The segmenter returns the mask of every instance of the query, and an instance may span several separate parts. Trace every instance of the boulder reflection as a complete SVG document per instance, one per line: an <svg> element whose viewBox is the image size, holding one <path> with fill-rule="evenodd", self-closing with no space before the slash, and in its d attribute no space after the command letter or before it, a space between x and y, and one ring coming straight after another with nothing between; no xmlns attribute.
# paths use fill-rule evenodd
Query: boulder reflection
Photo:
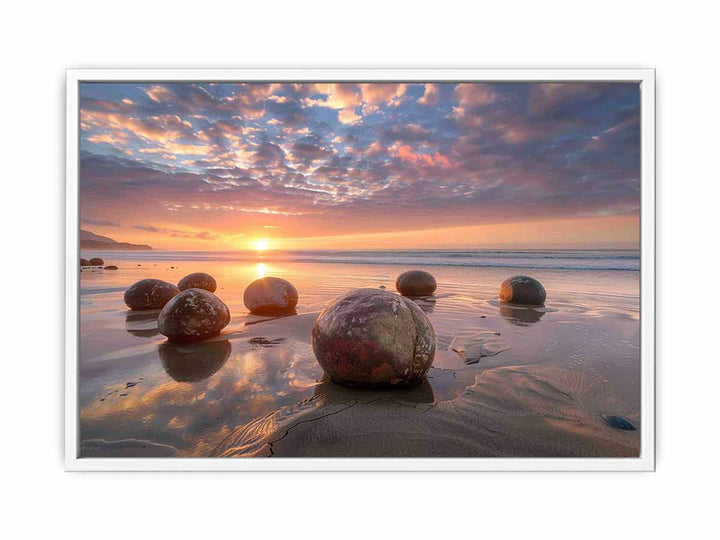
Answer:
<svg viewBox="0 0 720 540"><path fill-rule="evenodd" d="M426 376L418 385L410 387L402 387L382 389L356 388L336 384L324 376L322 380L315 388L314 396L322 399L324 403L337 402L345 402L351 400L366 403L384 398L392 399L414 403L434 403L434 395L432 387Z"/></svg>
<svg viewBox="0 0 720 540"><path fill-rule="evenodd" d="M159 310L155 310L148 312L134 312L130 311L126 313L126 331L131 334L138 337L153 337L159 334L159 331L157 327L157 321L159 314Z"/></svg>
<svg viewBox="0 0 720 540"><path fill-rule="evenodd" d="M499 307L501 316L507 319L513 324L520 326L527 326L536 323L545 315L545 311L539 311L535 309L519 307L508 304L503 304Z"/></svg>
<svg viewBox="0 0 720 540"><path fill-rule="evenodd" d="M278 319L294 316L298 314L297 310L294 308L289 309L277 311L271 315L267 315L249 314L249 320L246 319L245 326L250 326L256 324Z"/></svg>
<svg viewBox="0 0 720 540"><path fill-rule="evenodd" d="M168 342L161 344L158 349L162 365L169 376L179 382L198 382L208 378L219 370L229 358L232 348L228 340L214 342L187 344L176 344Z"/></svg>

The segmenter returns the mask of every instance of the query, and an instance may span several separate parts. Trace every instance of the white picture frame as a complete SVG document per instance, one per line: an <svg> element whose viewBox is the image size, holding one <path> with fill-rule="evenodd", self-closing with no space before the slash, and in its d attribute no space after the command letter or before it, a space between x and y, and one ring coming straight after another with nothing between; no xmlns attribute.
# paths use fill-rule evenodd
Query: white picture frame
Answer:
<svg viewBox="0 0 720 540"><path fill-rule="evenodd" d="M67 73L66 106L66 160L65 407L65 468L71 471L438 471L653 471L655 467L655 71L650 69L166 69L69 69ZM78 423L78 320L79 280L77 269L79 226L78 204L79 114L79 84L85 81L136 81L141 82L202 81L250 82L254 81L325 82L353 81L436 82L630 82L640 84L641 166L641 266L640 270L641 412L640 455L636 458L261 458L79 458Z"/></svg>

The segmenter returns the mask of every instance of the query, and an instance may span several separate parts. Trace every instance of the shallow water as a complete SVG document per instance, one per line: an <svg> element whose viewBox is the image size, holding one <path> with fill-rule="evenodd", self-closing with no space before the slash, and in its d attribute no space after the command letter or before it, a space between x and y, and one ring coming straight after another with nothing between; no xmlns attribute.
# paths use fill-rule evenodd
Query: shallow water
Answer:
<svg viewBox="0 0 720 540"><path fill-rule="evenodd" d="M595 387L588 395L613 396L599 401L597 413L615 414L640 426L639 272L632 270L608 270L474 266L373 264L366 260L361 263L291 262L255 256L255 260L237 260L221 254L216 257L150 252L103 254L107 264L117 264L118 271L83 271L80 275L80 410L81 456L152 455L205 456L237 428L258 417L313 397L324 376L311 351L310 330L318 312L332 299L356 287L385 287L392 292L396 275L409 268L422 267L435 275L440 286L433 297L416 301L430 319L437 333L438 349L422 393L425 401L436 403L459 397L485 369L508 366L545 366L578 372ZM123 291L136 280L152 277L174 282L196 270L211 273L219 283L216 293L229 307L233 318L221 336L203 344L179 346L167 343L156 327L157 312L130 312L123 303ZM267 275L283 277L293 282L301 295L296 315L274 320L248 314L241 300L244 289L252 280ZM499 305L497 293L501 280L518 273L531 274L543 283L549 295L545 308L531 309Z"/></svg>

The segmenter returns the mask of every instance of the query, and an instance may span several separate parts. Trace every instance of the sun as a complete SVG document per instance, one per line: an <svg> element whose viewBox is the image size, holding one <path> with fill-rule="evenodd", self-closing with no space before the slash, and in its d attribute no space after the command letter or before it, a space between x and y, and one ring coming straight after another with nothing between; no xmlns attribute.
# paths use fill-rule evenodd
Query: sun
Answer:
<svg viewBox="0 0 720 540"><path fill-rule="evenodd" d="M269 247L269 240L265 238L261 238L254 241L253 246L254 244L254 249L258 251L264 251L268 249Z"/></svg>

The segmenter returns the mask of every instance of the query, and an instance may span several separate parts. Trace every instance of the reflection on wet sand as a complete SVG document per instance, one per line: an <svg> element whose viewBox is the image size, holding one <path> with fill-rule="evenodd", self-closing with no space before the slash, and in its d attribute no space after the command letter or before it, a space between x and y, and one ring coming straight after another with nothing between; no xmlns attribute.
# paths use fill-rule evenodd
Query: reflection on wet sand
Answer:
<svg viewBox="0 0 720 540"><path fill-rule="evenodd" d="M148 338L159 335L159 331L157 327L157 321L159 314L159 310L151 310L153 311L141 312L136 312L128 311L125 316L126 328L127 332L135 336Z"/></svg>
<svg viewBox="0 0 720 540"><path fill-rule="evenodd" d="M280 319L297 315L297 312L295 308L284 311L278 312L272 316L268 316L250 315L244 324L248 326L269 321L274 320Z"/></svg>
<svg viewBox="0 0 720 540"><path fill-rule="evenodd" d="M508 304L500 304L500 314L514 324L520 326L526 326L537 322L545 315L545 311L540 311L533 308L515 306Z"/></svg>
<svg viewBox="0 0 720 540"><path fill-rule="evenodd" d="M391 399L400 402L433 404L434 398L433 388L426 377L421 382L415 386L392 389L377 389L355 388L339 385L324 377L322 382L315 387L314 397L324 403L357 401L366 402L383 399Z"/></svg>
<svg viewBox="0 0 720 540"><path fill-rule="evenodd" d="M620 402L615 395L609 393L590 376L569 370L532 366L514 368L498 368L483 372L462 395L452 400L433 403L405 403L393 396L328 387L324 390L318 388L313 399L287 407L253 421L238 429L218 445L211 455L221 457L273 456L280 457L329 456L356 457L391 456L441 457L541 456L553 457L638 456L640 439L635 432L613 429L605 424L598 411L608 407L617 408Z"/></svg>
<svg viewBox="0 0 720 540"><path fill-rule="evenodd" d="M163 366L168 375L178 382L196 382L206 379L218 371L228 359L232 350L232 346L228 340L213 342L189 344L176 344L168 342L161 344L158 348L160 358Z"/></svg>

